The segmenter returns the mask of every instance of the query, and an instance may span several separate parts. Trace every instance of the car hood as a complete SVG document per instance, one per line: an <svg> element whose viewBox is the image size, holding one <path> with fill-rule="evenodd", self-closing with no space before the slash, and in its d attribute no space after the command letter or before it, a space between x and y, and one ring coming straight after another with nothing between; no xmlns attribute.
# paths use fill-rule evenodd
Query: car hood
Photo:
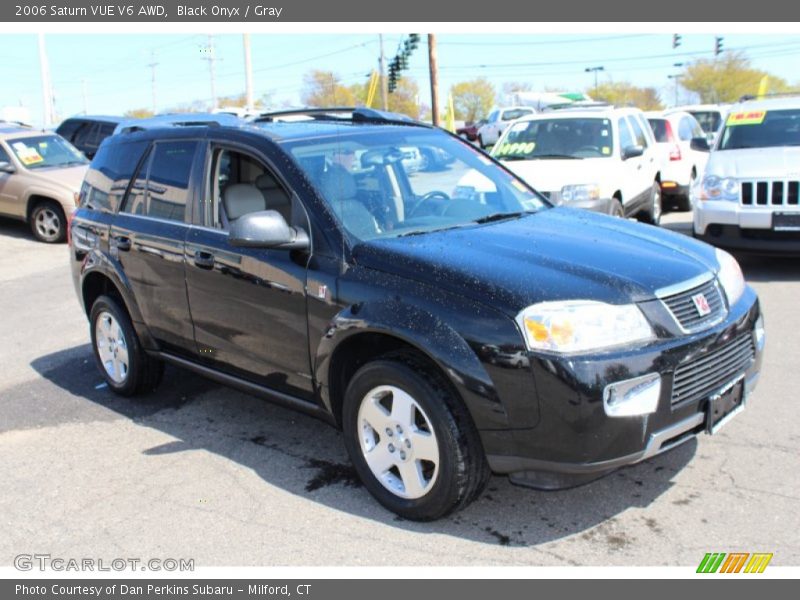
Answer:
<svg viewBox="0 0 800 600"><path fill-rule="evenodd" d="M512 316L527 306L540 302L573 299L587 299L619 304L652 299L656 290L719 269L713 247L681 235L659 228L569 208L553 208L515 219L400 238L387 238L360 243L353 250L354 260L361 265L432 285L492 306Z"/></svg>
<svg viewBox="0 0 800 600"><path fill-rule="evenodd" d="M44 184L65 188L69 191L76 192L80 190L83 180L88 169L88 165L81 165L63 168L53 167L54 168L29 169L27 172L30 177Z"/></svg>
<svg viewBox="0 0 800 600"><path fill-rule="evenodd" d="M783 179L792 178L796 179L800 178L800 147L775 147L773 148L757 148L733 150L716 150L711 153L706 169L706 174L724 177L732 177L741 179L758 178L776 178Z"/></svg>
<svg viewBox="0 0 800 600"><path fill-rule="evenodd" d="M609 169L614 167L612 158L595 158L593 159L543 159L519 161L500 161L510 170L516 174L537 190L545 192L560 192L563 186L578 184L600 184L609 179Z"/></svg>

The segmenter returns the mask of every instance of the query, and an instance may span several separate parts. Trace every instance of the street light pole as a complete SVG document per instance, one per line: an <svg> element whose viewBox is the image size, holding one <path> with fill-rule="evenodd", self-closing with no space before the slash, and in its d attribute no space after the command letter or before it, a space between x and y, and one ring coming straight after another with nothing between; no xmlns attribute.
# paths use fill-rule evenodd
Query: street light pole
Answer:
<svg viewBox="0 0 800 600"><path fill-rule="evenodd" d="M594 67L589 67L585 68L585 72L589 73L590 72L594 72L594 94L596 95L598 87L598 71L604 71L604 66L596 66Z"/></svg>

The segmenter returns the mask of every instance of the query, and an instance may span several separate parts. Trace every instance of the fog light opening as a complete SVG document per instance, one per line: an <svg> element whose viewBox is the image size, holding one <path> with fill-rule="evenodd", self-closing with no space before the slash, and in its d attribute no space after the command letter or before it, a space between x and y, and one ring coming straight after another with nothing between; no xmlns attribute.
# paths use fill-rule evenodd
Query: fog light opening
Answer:
<svg viewBox="0 0 800 600"><path fill-rule="evenodd" d="M657 410L661 389L661 376L657 373L652 373L647 375L607 385L604 390L603 399L605 413L611 417L641 416L653 413Z"/></svg>

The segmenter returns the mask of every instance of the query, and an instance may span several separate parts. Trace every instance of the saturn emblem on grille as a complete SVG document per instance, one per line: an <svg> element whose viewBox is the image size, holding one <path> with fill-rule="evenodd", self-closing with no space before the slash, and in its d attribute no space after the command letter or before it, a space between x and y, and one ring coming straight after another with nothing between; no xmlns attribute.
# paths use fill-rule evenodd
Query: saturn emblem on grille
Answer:
<svg viewBox="0 0 800 600"><path fill-rule="evenodd" d="M711 308L709 304L707 299L703 293L699 293L691 297L691 299L700 317L701 316L705 316L711 313Z"/></svg>

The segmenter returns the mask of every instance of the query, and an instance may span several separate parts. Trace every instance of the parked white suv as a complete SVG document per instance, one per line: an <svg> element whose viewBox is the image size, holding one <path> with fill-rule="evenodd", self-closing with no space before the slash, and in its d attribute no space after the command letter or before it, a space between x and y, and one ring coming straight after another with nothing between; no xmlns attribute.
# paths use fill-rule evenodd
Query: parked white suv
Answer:
<svg viewBox="0 0 800 600"><path fill-rule="evenodd" d="M743 102L731 108L725 121L725 125L709 158L704 177L692 189L695 236L715 245L744 250L793 253L800 252L800 97Z"/></svg>
<svg viewBox="0 0 800 600"><path fill-rule="evenodd" d="M588 209L616 216L634 217L658 225L661 215L661 180L662 155L657 147L649 124L640 110L603 105L595 107L568 108L523 117L511 125L492 150L491 155L499 160L556 204Z"/></svg>
<svg viewBox="0 0 800 600"><path fill-rule="evenodd" d="M696 119L705 133L709 143L713 145L724 124L727 113L731 105L705 104L698 104L696 105L688 105L676 107L671 110L676 111L688 112Z"/></svg>
<svg viewBox="0 0 800 600"><path fill-rule="evenodd" d="M662 153L662 168L661 181L663 204L668 207L674 207L686 211L691 210L690 189L696 179L702 176L707 161L710 148L704 132L697 121L691 114L681 111L645 112L658 146Z"/></svg>
<svg viewBox="0 0 800 600"><path fill-rule="evenodd" d="M535 108L518 106L514 107L497 108L491 111L484 124L479 127L477 133L477 140L480 147L484 148L495 144L511 122L521 117L536 113Z"/></svg>

